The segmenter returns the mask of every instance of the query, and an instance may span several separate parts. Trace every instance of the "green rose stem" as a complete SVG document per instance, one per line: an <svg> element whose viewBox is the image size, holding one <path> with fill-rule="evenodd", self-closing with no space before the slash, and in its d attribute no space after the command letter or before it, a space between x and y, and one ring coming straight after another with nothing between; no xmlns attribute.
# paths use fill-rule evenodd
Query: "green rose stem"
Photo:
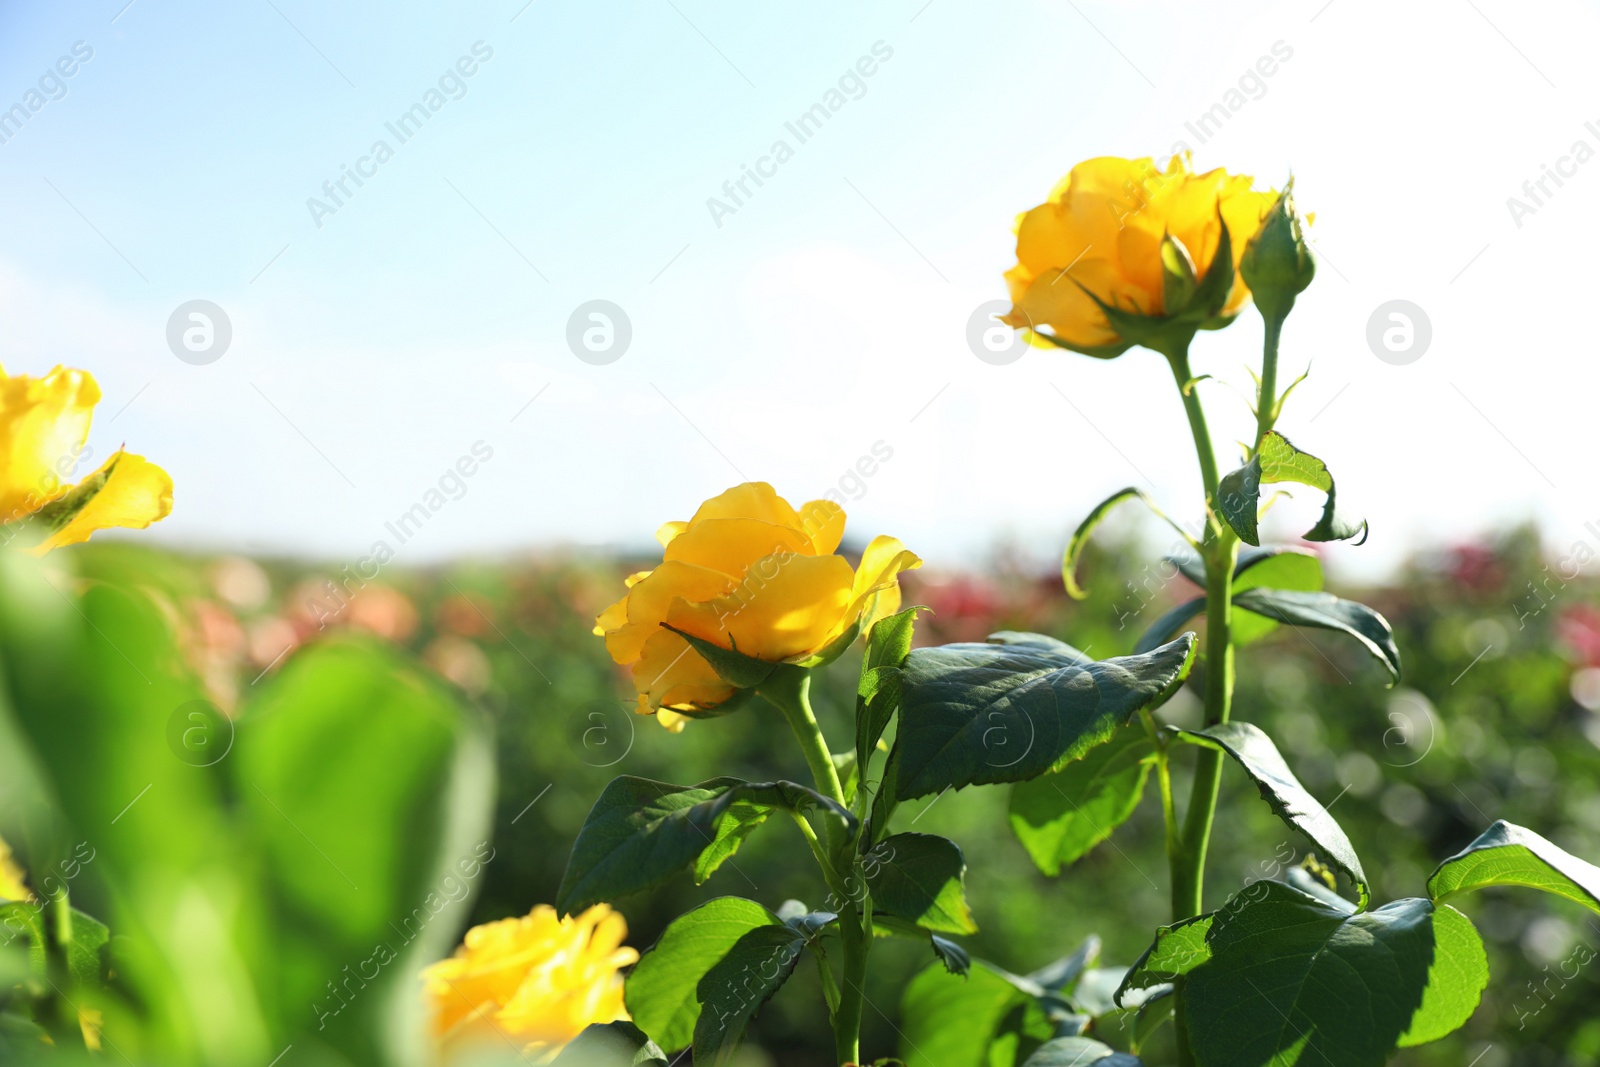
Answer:
<svg viewBox="0 0 1600 1067"><path fill-rule="evenodd" d="M1215 453L1184 345L1168 356L1186 410L1202 475L1208 514L1207 532L1201 547L1206 571L1205 724L1216 725L1229 720L1234 683L1234 653L1231 630L1232 577L1239 543L1236 533L1218 517L1218 478ZM1194 779L1176 858L1171 871L1171 902L1174 922L1202 913L1204 872L1221 777L1223 754L1208 747L1199 749ZM1183 1009L1184 983L1181 976L1175 984L1177 1041L1181 1067L1192 1063Z"/></svg>
<svg viewBox="0 0 1600 1067"><path fill-rule="evenodd" d="M855 873L855 849L846 832L832 820L828 821L828 841L825 855L808 823L799 819L837 902L843 955L842 982L832 1014L837 1063L859 1063L859 1033L863 1011L866 962L871 933L867 924L870 911L865 885ZM829 748L809 702L810 671L782 664L758 688L758 693L782 712L801 748L819 792L848 807Z"/></svg>

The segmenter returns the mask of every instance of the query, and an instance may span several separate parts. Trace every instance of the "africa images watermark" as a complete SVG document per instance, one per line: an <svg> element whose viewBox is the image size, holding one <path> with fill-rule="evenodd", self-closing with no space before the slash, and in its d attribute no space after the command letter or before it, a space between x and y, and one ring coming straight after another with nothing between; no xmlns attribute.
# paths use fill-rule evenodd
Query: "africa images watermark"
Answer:
<svg viewBox="0 0 1600 1067"><path fill-rule="evenodd" d="M325 580L320 595L307 598L307 606L316 618L320 629L339 616L366 585L377 578L382 568L395 557L397 547L408 543L434 515L441 511L449 502L462 499L469 490L468 482L494 455L494 448L482 439L471 444L470 454L464 454L442 473L420 498L394 520L385 523L385 529L397 542L393 545L383 537L375 541L366 556L341 568L338 577Z"/></svg>
<svg viewBox="0 0 1600 1067"><path fill-rule="evenodd" d="M1576 177L1580 166L1596 157L1596 149L1587 140L1580 138L1572 143L1568 152L1557 158L1553 167L1541 162L1541 173L1535 178L1524 181L1521 188L1525 200L1515 196L1507 197L1506 204L1512 221L1519 230L1527 217L1536 214L1565 184L1563 180ZM1584 132L1600 143L1600 125L1595 120L1584 123Z"/></svg>
<svg viewBox="0 0 1600 1067"><path fill-rule="evenodd" d="M318 1020L318 1030L325 1029L328 1020L340 1014L368 984L378 978L383 968L393 962L449 904L462 902L469 895L472 883L495 857L495 849L486 840L477 845L471 855L458 860L449 872L441 878L436 888L396 926L391 923L398 936L398 945L389 941L379 942L368 957L342 969L338 982L330 980L326 983L329 995L327 1004L313 1003L311 1007Z"/></svg>
<svg viewBox="0 0 1600 1067"><path fill-rule="evenodd" d="M1286 41L1279 39L1270 46L1268 54L1263 54L1237 78L1235 86L1225 91L1220 99L1190 122L1184 122L1185 130L1196 139L1197 144L1204 144L1223 129L1225 125L1250 102L1262 99L1269 91L1268 80L1293 58L1294 50ZM1191 151L1193 146L1180 139L1172 146L1171 155L1177 155Z"/></svg>
<svg viewBox="0 0 1600 1067"><path fill-rule="evenodd" d="M797 146L809 142L851 99L859 100L867 94L867 81L895 54L892 47L880 40L873 43L870 55L863 55L837 79L836 87L828 88L818 102L784 125L785 130L795 141L794 147L783 136L773 142L766 153L757 158L754 165L742 164L740 176L724 181L721 192L724 198L710 196L706 203L711 219L718 229L722 228L724 216L735 214L765 184L763 179L775 178L780 166L794 157Z"/></svg>
<svg viewBox="0 0 1600 1067"><path fill-rule="evenodd" d="M493 59L494 49L481 39L471 46L469 55L463 54L439 76L435 85L428 88L420 98L395 119L385 123L385 128L395 141L395 147L382 137L374 141L366 154L356 159L353 165L341 164L339 175L324 182L322 188L325 199L314 196L307 198L306 205L312 221L318 229L323 228L324 218L337 213L368 180L377 176L379 167L394 158L397 146L405 144L450 101L463 99L468 93L468 80L479 72L480 65Z"/></svg>
<svg viewBox="0 0 1600 1067"><path fill-rule="evenodd" d="M70 54L60 56L52 67L46 68L37 80L36 85L25 90L19 102L0 112L0 145L6 144L19 133L32 116L43 110L47 103L63 99L68 93L67 79L72 78L94 55L94 48L80 39L71 46Z"/></svg>

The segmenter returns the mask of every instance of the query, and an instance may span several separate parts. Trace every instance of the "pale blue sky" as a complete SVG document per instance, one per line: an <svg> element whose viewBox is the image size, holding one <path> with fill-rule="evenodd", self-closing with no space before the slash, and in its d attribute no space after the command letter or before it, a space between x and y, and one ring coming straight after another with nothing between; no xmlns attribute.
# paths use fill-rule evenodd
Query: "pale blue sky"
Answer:
<svg viewBox="0 0 1600 1067"><path fill-rule="evenodd" d="M1047 557L1089 505L1123 484L1142 484L1182 515L1194 511L1196 478L1176 397L1159 359L1137 351L1111 364L1037 352L1003 368L979 362L963 339L973 309L1003 295L1012 221L1081 157L1165 153L1188 139L1199 164L1254 172L1273 185L1293 169L1326 266L1288 331L1287 366L1316 365L1282 424L1299 445L1323 455L1376 534L1358 556L1375 567L1417 544L1534 512L1565 547L1600 513L1588 433L1600 380L1590 328L1600 163L1581 165L1519 228L1505 201L1592 132L1594 14L1564 1L1533 10L1501 0L1418 3L901 2L744 5L696 0L319 5L300 0L112 0L0 6L0 109L18 102L80 40L94 55L0 149L0 359L14 373L68 363L93 369L107 393L92 441L99 456L123 442L173 471L179 503L159 535L170 543L357 556L480 439L495 453L403 552L413 559L529 545L643 543L657 524L744 477L769 480L797 501L826 491L880 440L893 451L851 508L853 536L893 531L936 562L972 560L998 537L1022 538ZM1432 349L1409 367L1382 363L1366 348L1366 322L1378 304L1402 297L1432 318ZM214 364L190 366L166 348L167 317L189 299L213 300L232 320L232 347ZM589 299L612 300L631 318L633 341L616 363L588 365L566 347L568 316ZM405 145L384 129L480 43L493 54ZM1197 346L1195 367L1244 388L1260 330L1252 316ZM1293 53L1205 145L1184 132L1277 43ZM883 59L817 135L801 145L784 130L878 45ZM395 153L318 228L305 203L383 137ZM705 203L783 137L795 152L719 227ZM1221 441L1246 432L1244 407L1221 384L1211 391Z"/></svg>

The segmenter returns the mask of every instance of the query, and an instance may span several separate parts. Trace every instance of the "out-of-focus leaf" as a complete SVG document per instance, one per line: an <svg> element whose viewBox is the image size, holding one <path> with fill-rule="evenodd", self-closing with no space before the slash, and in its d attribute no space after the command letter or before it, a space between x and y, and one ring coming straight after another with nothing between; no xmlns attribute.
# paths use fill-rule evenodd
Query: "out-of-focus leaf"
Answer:
<svg viewBox="0 0 1600 1067"><path fill-rule="evenodd" d="M1014 786L1010 797L1010 822L1013 830L1043 874L1054 876L1112 834L1138 807L1154 760L1154 746L1145 734L1131 727L1058 770Z"/></svg>

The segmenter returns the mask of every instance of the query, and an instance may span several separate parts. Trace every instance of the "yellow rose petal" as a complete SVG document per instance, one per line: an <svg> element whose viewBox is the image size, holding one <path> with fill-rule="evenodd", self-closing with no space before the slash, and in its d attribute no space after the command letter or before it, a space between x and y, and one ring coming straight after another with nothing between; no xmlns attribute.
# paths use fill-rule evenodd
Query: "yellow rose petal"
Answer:
<svg viewBox="0 0 1600 1067"><path fill-rule="evenodd" d="M820 649L839 628L839 622L850 601L853 577L850 566L841 556L771 556L752 565L743 581L732 593L705 603L677 602L667 618L677 629L753 657L776 662Z"/></svg>
<svg viewBox="0 0 1600 1067"><path fill-rule="evenodd" d="M109 476L104 485L68 523L31 550L37 556L53 549L86 541L96 531L114 527L145 528L170 514L173 502L173 483L167 472L137 455L120 452L109 460L93 478L109 469Z"/></svg>
<svg viewBox="0 0 1600 1067"><path fill-rule="evenodd" d="M740 518L714 518L695 521L665 549L665 560L690 564L719 572L736 581L742 578L751 564L775 553L810 554L814 551L811 539L795 529L760 520Z"/></svg>
<svg viewBox="0 0 1600 1067"><path fill-rule="evenodd" d="M678 634L658 628L648 637L631 669L632 679L641 696L641 710L668 708L711 708L731 697L736 690L721 679L714 669Z"/></svg>
<svg viewBox="0 0 1600 1067"><path fill-rule="evenodd" d="M95 405L101 398L100 390L90 373L58 367L43 378L8 376L0 369L0 522L11 522L24 517L66 491L62 473L72 471L84 449Z"/></svg>
<svg viewBox="0 0 1600 1067"><path fill-rule="evenodd" d="M842 539L846 523L846 514L841 506L829 500L820 499L807 502L799 511L802 528L811 541L813 555L826 555L834 553Z"/></svg>
<svg viewBox="0 0 1600 1067"><path fill-rule="evenodd" d="M674 602L681 598L697 601L709 600L724 594L735 585L734 580L722 573L679 561L665 562L632 588L626 602L627 622L604 634L607 648L616 663L629 664L638 658L646 641L659 631L660 624L666 620Z"/></svg>

